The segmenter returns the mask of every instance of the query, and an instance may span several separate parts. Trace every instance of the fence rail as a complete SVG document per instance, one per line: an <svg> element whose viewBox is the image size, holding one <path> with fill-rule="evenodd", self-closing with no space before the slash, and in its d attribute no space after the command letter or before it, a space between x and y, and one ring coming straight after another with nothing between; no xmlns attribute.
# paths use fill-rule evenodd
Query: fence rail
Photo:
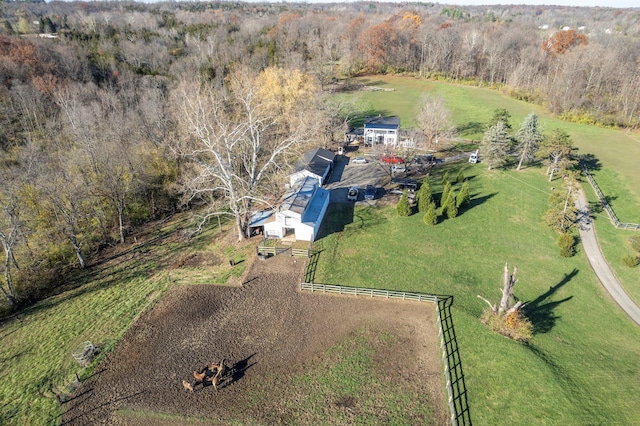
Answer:
<svg viewBox="0 0 640 426"><path fill-rule="evenodd" d="M306 283L300 283L300 290L306 291L358 296L365 296L381 298L435 303L441 350L448 398L447 402L450 414L450 422L451 426L472 425L467 398L467 394L457 342L453 325L453 320L450 309L453 303L453 297L396 291L322 284Z"/></svg>
<svg viewBox="0 0 640 426"><path fill-rule="evenodd" d="M584 174L589 182L596 193L603 208L607 213L611 221L617 229L622 229L640 231L640 224L626 223L620 222L615 213L608 202L606 198L593 178L589 172L586 165L583 162L582 166Z"/></svg>
<svg viewBox="0 0 640 426"><path fill-rule="evenodd" d="M363 296L376 297L390 299L396 299L418 301L437 303L438 299L438 296L424 294L375 289L365 288L349 287L337 285L318 284L310 283L300 283L300 290L307 290L312 292L333 293L358 296Z"/></svg>
<svg viewBox="0 0 640 426"><path fill-rule="evenodd" d="M258 255L268 256L270 255L274 256L276 255L288 253L292 256L302 257L309 258L312 254L311 243L308 248L302 248L286 247L278 244L275 240L265 239L262 243L257 246L256 250Z"/></svg>

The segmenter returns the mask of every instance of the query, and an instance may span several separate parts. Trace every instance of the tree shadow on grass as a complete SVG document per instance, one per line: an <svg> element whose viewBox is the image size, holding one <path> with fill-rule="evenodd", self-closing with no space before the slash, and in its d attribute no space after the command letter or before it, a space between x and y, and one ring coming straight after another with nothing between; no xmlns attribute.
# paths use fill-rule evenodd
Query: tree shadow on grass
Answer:
<svg viewBox="0 0 640 426"><path fill-rule="evenodd" d="M602 166L600 162L599 163L599 159L592 154L585 154L580 157L580 163L589 171L596 171L600 170Z"/></svg>
<svg viewBox="0 0 640 426"><path fill-rule="evenodd" d="M572 299L573 295L560 300L552 301L547 300L562 287L572 280L578 274L579 270L574 268L569 274L565 274L564 278L557 284L549 288L549 290L532 301L526 303L523 309L526 316L532 323L534 327L534 333L548 333L555 325L556 321L559 317L554 312L555 308L559 305Z"/></svg>
<svg viewBox="0 0 640 426"><path fill-rule="evenodd" d="M474 121L471 121L460 125L457 128L457 133L461 136L471 135L484 133L487 127L485 123L478 122Z"/></svg>

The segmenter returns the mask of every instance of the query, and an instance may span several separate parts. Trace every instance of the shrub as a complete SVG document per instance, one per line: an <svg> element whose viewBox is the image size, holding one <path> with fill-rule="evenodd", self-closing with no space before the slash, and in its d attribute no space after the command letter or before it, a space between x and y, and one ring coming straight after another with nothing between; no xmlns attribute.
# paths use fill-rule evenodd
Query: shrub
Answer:
<svg viewBox="0 0 640 426"><path fill-rule="evenodd" d="M568 233L562 233L558 238L557 243L560 248L560 256L565 258L572 257L575 253L575 240L574 236Z"/></svg>
<svg viewBox="0 0 640 426"><path fill-rule="evenodd" d="M633 235L635 236L630 236L627 240L630 246L634 252L639 253L640 253L640 235Z"/></svg>
<svg viewBox="0 0 640 426"><path fill-rule="evenodd" d="M435 202L431 201L423 217L423 219L424 223L430 226L432 226L436 225L438 220L438 216L436 207Z"/></svg>
<svg viewBox="0 0 640 426"><path fill-rule="evenodd" d="M405 190L402 195L396 207L397 213L399 216L403 217L407 217L411 215L411 206L409 202L406 190Z"/></svg>
<svg viewBox="0 0 640 426"><path fill-rule="evenodd" d="M622 263L626 266L630 268L636 267L636 266L640 264L640 259L638 256L634 255L624 255L622 259Z"/></svg>
<svg viewBox="0 0 640 426"><path fill-rule="evenodd" d="M524 343L528 342L533 336L534 327L530 320L519 310L516 310L507 315L500 316L488 307L483 313L481 320L491 330L509 338Z"/></svg>

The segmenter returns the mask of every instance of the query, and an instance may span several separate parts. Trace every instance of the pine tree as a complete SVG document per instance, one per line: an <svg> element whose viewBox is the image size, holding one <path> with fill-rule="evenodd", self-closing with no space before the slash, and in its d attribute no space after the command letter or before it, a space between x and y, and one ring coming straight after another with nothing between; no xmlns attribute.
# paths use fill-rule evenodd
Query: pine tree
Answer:
<svg viewBox="0 0 640 426"><path fill-rule="evenodd" d="M521 156L516 170L520 170L522 165L525 161L529 163L534 160L536 152L538 151L540 143L543 141L543 136L538 123L538 117L535 113L531 113L524 121L521 126L516 135L517 147L517 153Z"/></svg>
<svg viewBox="0 0 640 426"><path fill-rule="evenodd" d="M496 125L491 127L485 132L481 145L481 151L483 158L487 160L489 170L501 166L506 162L511 142L511 138L503 122L499 121Z"/></svg>
<svg viewBox="0 0 640 426"><path fill-rule="evenodd" d="M405 190L402 195L396 207L397 213L399 216L403 217L407 217L411 215L411 207L408 198L407 191Z"/></svg>
<svg viewBox="0 0 640 426"><path fill-rule="evenodd" d="M442 178L441 183L444 184L450 181L450 175L448 171L446 171Z"/></svg>
<svg viewBox="0 0 640 426"><path fill-rule="evenodd" d="M456 197L456 207L460 208L461 207L468 205L470 202L470 188L469 181L465 180L462 185L460 190Z"/></svg>
<svg viewBox="0 0 640 426"><path fill-rule="evenodd" d="M429 204L427 209L423 217L423 219L424 223L430 226L432 226L436 225L438 220L438 216L435 202L431 201Z"/></svg>
<svg viewBox="0 0 640 426"><path fill-rule="evenodd" d="M507 109L502 108L495 109L492 117L487 127L488 128L495 126L498 122L502 122L507 130L508 131L512 129L512 128L509 122L511 115Z"/></svg>
<svg viewBox="0 0 640 426"><path fill-rule="evenodd" d="M454 193L455 192L451 192L448 198L444 207L443 208L443 212L447 212L446 213L447 218L451 219L456 217L458 213L458 209L456 205L456 197Z"/></svg>
<svg viewBox="0 0 640 426"><path fill-rule="evenodd" d="M429 204L433 201L432 200L431 188L427 178L422 183L422 184L416 195L418 202L418 208L419 212L425 212L428 208Z"/></svg>
<svg viewBox="0 0 640 426"><path fill-rule="evenodd" d="M448 199L450 195L452 186L450 182L446 181L444 185L443 191L441 195L440 204L441 208L444 208Z"/></svg>
<svg viewBox="0 0 640 426"><path fill-rule="evenodd" d="M456 177L456 183L460 184L461 183L465 180L464 169L460 169Z"/></svg>

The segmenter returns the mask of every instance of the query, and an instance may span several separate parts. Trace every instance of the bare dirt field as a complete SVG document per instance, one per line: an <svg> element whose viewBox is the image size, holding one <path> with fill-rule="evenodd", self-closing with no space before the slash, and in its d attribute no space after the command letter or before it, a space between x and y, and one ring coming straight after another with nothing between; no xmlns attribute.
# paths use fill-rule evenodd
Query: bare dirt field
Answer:
<svg viewBox="0 0 640 426"><path fill-rule="evenodd" d="M401 390L400 394L417 395L414 403L420 407L427 406L427 414L414 414L412 424L447 424L447 414L434 308L432 304L302 293L296 289L304 270L304 261L284 254L270 259L253 261L240 287L205 285L175 287L152 308L138 319L119 344L81 385L73 399L64 404L63 424L76 425L101 424L118 425L239 424L309 424L317 421L316 417L302 413L309 396L300 394L300 377L316 367L330 371L338 360L331 348L356 336L364 338L373 350L375 369L383 378L383 387L370 390L384 395L386 389ZM372 410L360 403L357 395L320 401L320 410L325 418L337 419L334 424L351 424L361 410ZM193 393L183 388L183 379L194 385L193 371L222 357L229 368L217 391L211 386L195 385ZM382 424L387 423L385 409L372 415Z"/></svg>

